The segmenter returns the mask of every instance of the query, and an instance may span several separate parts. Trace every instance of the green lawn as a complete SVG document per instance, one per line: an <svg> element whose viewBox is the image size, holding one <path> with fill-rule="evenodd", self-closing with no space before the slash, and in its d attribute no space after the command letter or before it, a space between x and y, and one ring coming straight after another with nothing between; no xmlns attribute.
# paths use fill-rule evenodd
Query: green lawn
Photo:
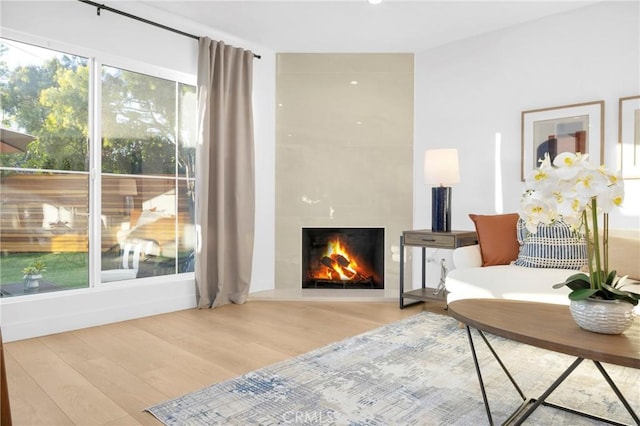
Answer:
<svg viewBox="0 0 640 426"><path fill-rule="evenodd" d="M0 285L20 283L24 282L24 275L22 270L38 258L46 263L46 270L42 274L42 281L54 284L62 289L81 288L88 288L88 253L84 252L76 253L56 253L45 252L41 253L18 253L0 254ZM147 260L141 261L138 278L161 275L175 275L175 259L156 257L150 256ZM115 255L103 253L102 268L107 269L117 269L121 261L120 254ZM193 272L192 252L181 253L178 272Z"/></svg>
<svg viewBox="0 0 640 426"><path fill-rule="evenodd" d="M18 253L4 254L0 255L0 285L19 282L23 282L23 276L22 269L31 264L34 260L39 259L43 260L46 265L46 271L42 273L44 281L50 282L62 287L73 288L84 287L88 287L88 253Z"/></svg>

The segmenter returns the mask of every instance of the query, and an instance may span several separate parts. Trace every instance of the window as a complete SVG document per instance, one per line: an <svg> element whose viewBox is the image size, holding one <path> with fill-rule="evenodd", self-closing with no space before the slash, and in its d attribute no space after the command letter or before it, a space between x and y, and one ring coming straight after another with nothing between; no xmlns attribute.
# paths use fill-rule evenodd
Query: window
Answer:
<svg viewBox="0 0 640 426"><path fill-rule="evenodd" d="M0 288L3 297L91 286L89 270L95 270L99 283L193 271L193 202L195 151L195 88L189 85L109 66L94 67L91 59L0 38L0 89L2 137L0 156ZM45 263L37 285L27 286L25 268ZM100 143L90 144L90 135L96 133L88 124L92 123L103 131ZM101 265L91 265L88 247L100 251ZM91 97L92 73L100 73L100 81ZM91 164L101 164L101 173L91 180ZM91 120L89 111L102 110L100 115ZM89 102L101 98L100 109ZM91 223L98 224L100 229L92 229ZM91 193L98 202L91 204Z"/></svg>
<svg viewBox="0 0 640 426"><path fill-rule="evenodd" d="M141 277L171 274L191 270L193 255L193 190L193 171L195 155L194 135L193 120L179 120L185 107L195 104L195 87L108 66L102 66L102 214L106 221L102 236L102 247L105 253L101 278L103 282L127 278L131 274ZM188 116L192 117L193 110L187 109Z"/></svg>

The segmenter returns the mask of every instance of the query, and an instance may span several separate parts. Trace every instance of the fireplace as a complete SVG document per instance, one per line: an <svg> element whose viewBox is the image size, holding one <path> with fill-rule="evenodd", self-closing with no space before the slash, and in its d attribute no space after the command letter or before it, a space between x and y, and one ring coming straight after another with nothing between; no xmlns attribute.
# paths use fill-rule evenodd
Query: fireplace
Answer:
<svg viewBox="0 0 640 426"><path fill-rule="evenodd" d="M361 289L384 289L384 228L305 228L302 231L302 288Z"/></svg>

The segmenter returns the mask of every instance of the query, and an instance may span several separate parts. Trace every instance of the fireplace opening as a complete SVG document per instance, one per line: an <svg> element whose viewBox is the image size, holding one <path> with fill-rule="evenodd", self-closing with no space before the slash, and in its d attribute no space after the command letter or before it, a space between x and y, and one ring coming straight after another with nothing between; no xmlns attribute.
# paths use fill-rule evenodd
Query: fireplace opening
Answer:
<svg viewBox="0 0 640 426"><path fill-rule="evenodd" d="M384 228L302 228L302 288L362 289L384 289Z"/></svg>

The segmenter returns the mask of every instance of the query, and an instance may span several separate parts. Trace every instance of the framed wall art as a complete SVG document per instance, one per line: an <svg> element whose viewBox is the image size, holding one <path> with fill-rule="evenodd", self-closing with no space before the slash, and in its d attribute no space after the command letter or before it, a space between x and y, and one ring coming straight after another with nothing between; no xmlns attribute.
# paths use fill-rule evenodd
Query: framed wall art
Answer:
<svg viewBox="0 0 640 426"><path fill-rule="evenodd" d="M618 151L619 168L621 171L623 179L640 179L640 95L619 98L619 113L618 134L619 138Z"/></svg>
<svg viewBox="0 0 640 426"><path fill-rule="evenodd" d="M524 111L521 115L521 151L521 180L525 180L526 176L539 166L539 162L548 152L552 160L560 153L565 152L588 154L590 159L596 164L602 164L604 160L604 101L590 102Z"/></svg>

